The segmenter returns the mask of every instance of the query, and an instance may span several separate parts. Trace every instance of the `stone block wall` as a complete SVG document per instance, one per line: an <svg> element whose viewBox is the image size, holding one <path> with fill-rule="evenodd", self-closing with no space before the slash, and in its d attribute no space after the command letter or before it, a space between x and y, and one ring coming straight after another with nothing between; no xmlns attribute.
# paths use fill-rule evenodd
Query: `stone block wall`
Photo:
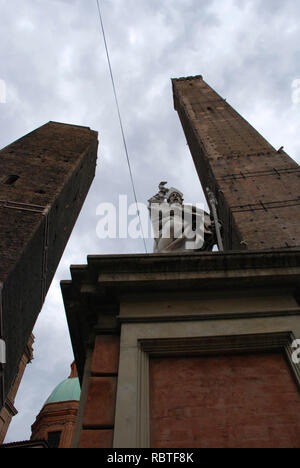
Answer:
<svg viewBox="0 0 300 468"><path fill-rule="evenodd" d="M97 335L95 342L95 346L93 352L91 369L88 376L86 401L84 406L83 419L79 423L82 429L80 435L79 448L108 448L112 447L114 430L116 397L120 346L120 337L117 335Z"/></svg>

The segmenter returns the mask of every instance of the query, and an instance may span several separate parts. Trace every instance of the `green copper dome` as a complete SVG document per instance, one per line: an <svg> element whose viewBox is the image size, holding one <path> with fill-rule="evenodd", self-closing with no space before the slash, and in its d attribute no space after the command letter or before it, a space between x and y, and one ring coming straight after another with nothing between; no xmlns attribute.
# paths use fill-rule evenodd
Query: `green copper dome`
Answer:
<svg viewBox="0 0 300 468"><path fill-rule="evenodd" d="M48 404L67 401L80 401L81 390L78 377L74 378L69 378L61 382L53 391L45 403L44 406Z"/></svg>

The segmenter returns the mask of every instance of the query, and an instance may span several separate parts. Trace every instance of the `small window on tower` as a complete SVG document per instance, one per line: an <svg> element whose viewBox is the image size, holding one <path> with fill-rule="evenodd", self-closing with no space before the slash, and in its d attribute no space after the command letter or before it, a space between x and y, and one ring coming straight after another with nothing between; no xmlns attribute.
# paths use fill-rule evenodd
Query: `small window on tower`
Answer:
<svg viewBox="0 0 300 468"><path fill-rule="evenodd" d="M60 443L61 435L61 431L56 431L58 432L49 432L48 435L48 443L51 449L52 448L58 448Z"/></svg>
<svg viewBox="0 0 300 468"><path fill-rule="evenodd" d="M4 180L4 184L9 185L13 185L19 178L19 176L15 175L11 175L5 178L7 179Z"/></svg>

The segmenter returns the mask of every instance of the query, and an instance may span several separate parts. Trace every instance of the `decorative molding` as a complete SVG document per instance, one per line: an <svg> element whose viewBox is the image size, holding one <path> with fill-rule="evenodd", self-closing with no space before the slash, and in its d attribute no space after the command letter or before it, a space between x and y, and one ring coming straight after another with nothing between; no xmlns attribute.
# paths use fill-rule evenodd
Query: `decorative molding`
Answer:
<svg viewBox="0 0 300 468"><path fill-rule="evenodd" d="M278 269L280 270L293 267L299 269L299 262L300 250L298 249L292 252L288 249L284 249L277 251L271 250L249 251L211 252L170 254L171 253L159 254L111 255L104 256L96 255L92 255L88 256L88 265L71 267L72 280L69 285L77 282L81 285L85 283L95 283L96 278L101 285L107 282L116 283L122 281L124 276L130 281L144 280L143 275L176 272L184 273L197 272L195 273L208 272L225 272L237 270Z"/></svg>
<svg viewBox="0 0 300 468"><path fill-rule="evenodd" d="M10 398L7 398L5 402L5 407L10 415L12 417L18 414L18 410L15 407L13 403Z"/></svg>
<svg viewBox="0 0 300 468"><path fill-rule="evenodd" d="M270 317L283 316L300 315L300 307L290 308L291 309L281 310L250 311L238 312L227 312L219 313L221 312L214 313L200 312L196 314L160 315L144 315L142 314L134 316L119 315L117 318L120 323L129 323L166 322L189 321L214 320L247 318L255 318Z"/></svg>
<svg viewBox="0 0 300 468"><path fill-rule="evenodd" d="M275 333L266 333L220 336L215 336L188 338L175 338L153 339L140 339L139 344L142 350L151 356L172 355L177 356L181 354L188 355L207 355L212 354L242 352L279 350L292 343L294 336L292 332L279 332Z"/></svg>
<svg viewBox="0 0 300 468"><path fill-rule="evenodd" d="M149 389L149 354L143 350L141 346L138 349L138 370L137 399L138 404L137 419L137 436L136 434L137 448L150 447L150 409L149 402L150 404Z"/></svg>

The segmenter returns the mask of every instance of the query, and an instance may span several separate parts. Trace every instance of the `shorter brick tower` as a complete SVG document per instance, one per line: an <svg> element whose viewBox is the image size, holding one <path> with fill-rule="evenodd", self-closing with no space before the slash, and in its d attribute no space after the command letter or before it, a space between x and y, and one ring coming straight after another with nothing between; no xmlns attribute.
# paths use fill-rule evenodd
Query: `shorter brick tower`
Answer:
<svg viewBox="0 0 300 468"><path fill-rule="evenodd" d="M31 440L46 440L51 448L71 448L76 421L81 391L75 363L71 365L71 373L69 377L58 385L53 391L45 403L35 422L32 426L32 435Z"/></svg>
<svg viewBox="0 0 300 468"><path fill-rule="evenodd" d="M19 363L26 347L49 287L95 174L98 141L97 133L86 127L50 122L15 142L0 151L0 337L6 344L6 363L0 373L0 409L1 409L17 375Z"/></svg>

